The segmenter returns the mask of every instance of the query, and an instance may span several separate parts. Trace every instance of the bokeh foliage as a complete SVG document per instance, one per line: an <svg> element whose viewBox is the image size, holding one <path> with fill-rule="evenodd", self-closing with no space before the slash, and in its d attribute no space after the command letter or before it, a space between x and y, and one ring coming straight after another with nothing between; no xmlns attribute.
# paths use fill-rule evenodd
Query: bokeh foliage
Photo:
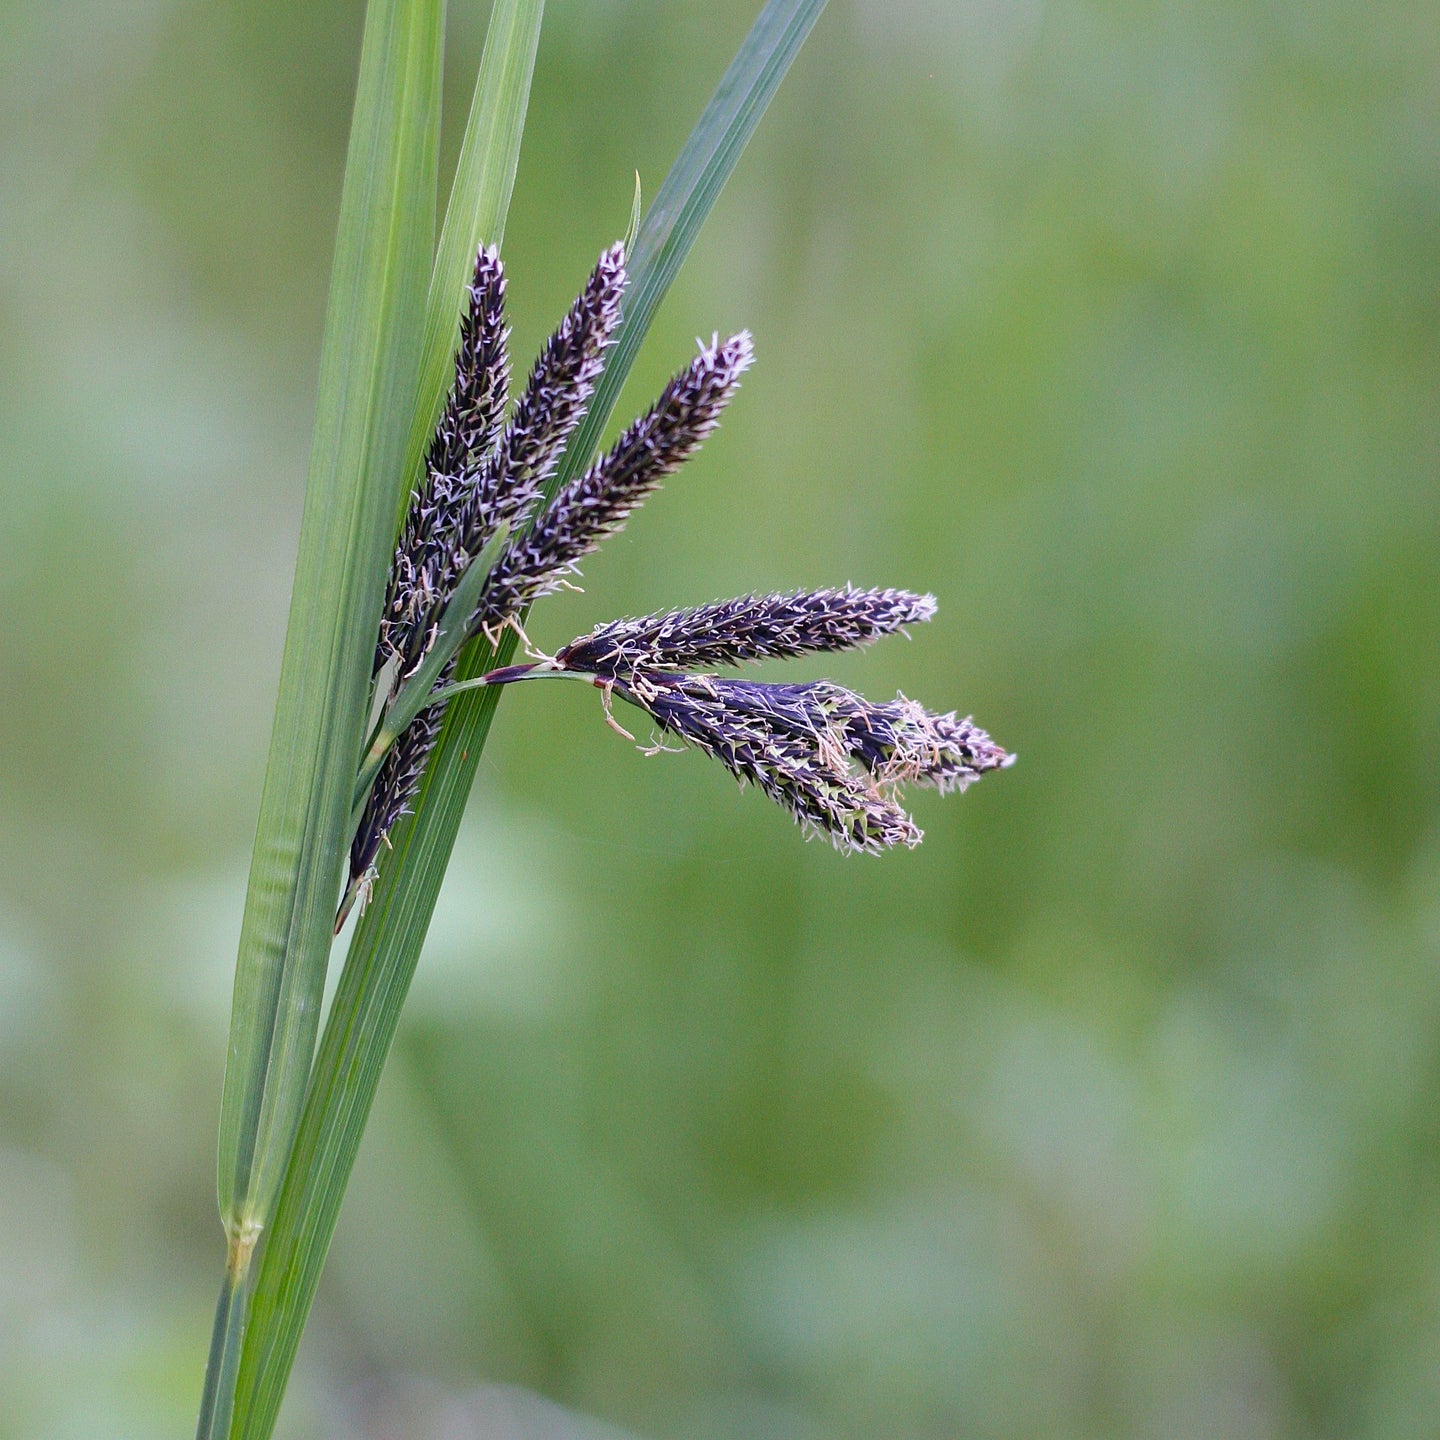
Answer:
<svg viewBox="0 0 1440 1440"><path fill-rule="evenodd" d="M1440 863L1435 756L1440 735L1440 19L1424 5L832 0L658 320L628 395L639 404L711 329L752 328L760 362L707 451L589 565L586 594L545 603L532 631L547 646L611 615L771 585L895 582L937 592L942 614L923 633L826 666L837 679L971 711L1022 759L960 800L918 802L927 843L912 854L843 861L695 757L635 755L578 687L521 687L505 703L349 1199L281 1433L416 1434L481 1381L514 1381L645 1437L1426 1436L1440 1395ZM0 1436L170 1435L190 1425L213 1295L213 1139L235 937L278 671L361 12L352 4L15 4L0 14L0 604L0 1226ZM552 3L506 245L518 355L533 351L602 244L625 228L635 167L652 193L754 12L752 4ZM454 7L448 69L472 75L485 15Z"/></svg>

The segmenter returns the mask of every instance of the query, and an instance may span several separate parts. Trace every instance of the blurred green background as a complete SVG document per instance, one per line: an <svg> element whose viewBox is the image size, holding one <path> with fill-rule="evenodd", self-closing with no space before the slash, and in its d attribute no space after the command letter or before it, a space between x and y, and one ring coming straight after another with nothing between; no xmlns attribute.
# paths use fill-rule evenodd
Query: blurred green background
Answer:
<svg viewBox="0 0 1440 1440"><path fill-rule="evenodd" d="M1419 1437L1440 1434L1440 11L1392 0L832 0L662 313L620 410L628 417L712 329L752 328L760 359L719 435L531 627L547 647L605 618L749 589L852 581L934 590L943 608L923 633L822 665L787 667L974 713L1021 761L963 797L917 799L927 842L914 853L844 860L697 755L640 757L579 687L522 687L504 703L350 1194L281 1426L284 1436L853 1440L961 1437ZM359 0L10 0L0 7L0 1285L0 1437L174 1436L192 1427L222 1252L212 1174L230 981L288 599L361 11ZM652 194L756 9L755 0L551 0L507 243L516 352L523 364L628 212L635 168ZM448 157L484 35L484 6L453 2Z"/></svg>

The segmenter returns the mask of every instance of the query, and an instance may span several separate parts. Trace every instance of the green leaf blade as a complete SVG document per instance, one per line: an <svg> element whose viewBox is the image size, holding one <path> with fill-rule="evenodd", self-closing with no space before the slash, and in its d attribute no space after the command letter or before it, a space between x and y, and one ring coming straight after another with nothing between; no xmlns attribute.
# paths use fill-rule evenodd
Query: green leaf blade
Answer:
<svg viewBox="0 0 1440 1440"><path fill-rule="evenodd" d="M253 1279L230 1434L236 1440L263 1440L272 1432L374 1090L364 1071L363 1057L390 1048L385 1017L401 1003L409 977L390 973L389 988L371 981L374 966L347 963L315 1068L304 1122L292 1143L285 1187ZM407 482L417 474L447 387L465 282L480 242L499 244L513 186L543 13L543 0L496 0L447 213L423 306L424 336L417 388L410 398L402 473ZM351 945L352 957L369 937L387 941L397 930L377 923L397 901L382 881L366 915L373 918ZM406 484L390 501L380 587L410 487ZM344 773L348 812L362 736L357 731ZM418 865L421 874L436 870L435 891L450 849L442 857ZM392 839L398 851L412 843L411 824L405 821ZM435 900L430 895L413 949L416 955ZM465 695L470 708L493 706L494 695ZM441 809L463 808L463 796L445 802ZM397 881L411 867L393 866ZM449 784L462 783L459 774L449 773ZM334 894L327 919L333 923Z"/></svg>
<svg viewBox="0 0 1440 1440"><path fill-rule="evenodd" d="M544 0L495 0L456 170L430 276L418 395L407 449L406 476L413 480L418 474L450 382L464 292L480 244L500 246L518 164L525 114L543 17ZM401 496L394 525L398 533L408 498L408 488Z"/></svg>
<svg viewBox="0 0 1440 1440"><path fill-rule="evenodd" d="M385 580L420 350L419 309L430 267L438 150L443 0L372 0L367 14L322 345L315 427L281 675L238 954L218 1146L217 1189L229 1249L197 1424L200 1440L217 1440L231 1431L254 1246L267 1223L299 1122L313 1053L348 824L355 753L365 721L374 638Z"/></svg>
<svg viewBox="0 0 1440 1440"><path fill-rule="evenodd" d="M316 424L281 680L241 936L221 1122L218 1198L231 1236L254 1233L267 1219L298 1119L313 1050L348 818L353 769L368 696L370 653L382 595L419 355L419 312L429 268L438 144L442 0L372 0L365 36L322 349Z"/></svg>
<svg viewBox="0 0 1440 1440"><path fill-rule="evenodd" d="M387 1054L438 894L455 833L443 826L417 826L411 815L391 835L393 850L355 934L316 1059L312 1086L270 1237L258 1267L241 1361L234 1440L265 1440L272 1432L383 1067L374 1060ZM445 816L462 814L473 773L470 765L428 768L415 806ZM447 728L456 723L482 747L494 712L498 690L462 694L451 705Z"/></svg>
<svg viewBox="0 0 1440 1440"><path fill-rule="evenodd" d="M625 299L624 321L607 356L606 366L585 421L574 434L559 472L558 484L579 472L594 451L654 317L749 140L799 50L824 9L827 0L770 0L748 33L646 213L629 261L630 282Z"/></svg>

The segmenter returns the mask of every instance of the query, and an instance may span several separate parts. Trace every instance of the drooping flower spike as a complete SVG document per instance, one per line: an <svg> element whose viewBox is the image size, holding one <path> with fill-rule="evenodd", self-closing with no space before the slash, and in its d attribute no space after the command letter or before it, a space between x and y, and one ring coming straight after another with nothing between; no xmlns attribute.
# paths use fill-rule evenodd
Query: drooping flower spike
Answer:
<svg viewBox="0 0 1440 1440"><path fill-rule="evenodd" d="M608 624L564 646L553 658L492 672L493 684L564 673L592 679L609 701L618 696L646 713L661 730L720 760L743 783L754 783L792 813L808 832L824 834L840 850L873 852L897 844L917 844L922 834L895 801L904 783L962 791L983 773L1014 763L971 719L933 713L903 695L880 705L829 681L772 684L677 672L856 647L934 614L933 598L897 591L846 588L740 599Z"/></svg>
<svg viewBox="0 0 1440 1440"><path fill-rule="evenodd" d="M892 790L853 773L847 762L846 732L838 698L864 703L835 687L770 684L678 676L609 679L601 682L606 691L622 697L648 714L662 730L720 761L743 784L752 783L790 812L808 835L823 835L840 851L873 853L901 844L914 847L923 834L895 800Z"/></svg>

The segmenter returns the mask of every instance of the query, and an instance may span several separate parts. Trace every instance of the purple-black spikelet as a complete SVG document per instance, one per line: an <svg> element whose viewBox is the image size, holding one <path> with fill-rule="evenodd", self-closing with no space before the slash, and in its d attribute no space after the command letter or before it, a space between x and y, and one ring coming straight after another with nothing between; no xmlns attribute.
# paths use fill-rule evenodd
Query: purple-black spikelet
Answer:
<svg viewBox="0 0 1440 1440"><path fill-rule="evenodd" d="M644 670L701 671L748 662L857 648L934 616L935 598L897 589L860 589L848 586L737 598L696 607L610 622L563 647L554 658L558 666L604 676Z"/></svg>
<svg viewBox="0 0 1440 1440"><path fill-rule="evenodd" d="M597 677L597 684L648 713L662 730L715 757L744 783L752 782L789 811L809 834L823 834L841 851L873 853L899 844L918 845L922 833L895 800L899 785L907 782L962 789L985 771L1010 765L1012 758L969 721L931 713L903 696L881 706L830 682L771 684L709 677L642 674Z"/></svg>
<svg viewBox="0 0 1440 1440"><path fill-rule="evenodd" d="M626 277L622 245L605 251L566 318L542 351L508 425L497 435L492 425L483 455L452 438L463 431L465 396L479 388L480 365L465 353L476 335L494 333L504 360L503 276L493 252L482 250L456 369L456 385L433 443L425 481L415 497L396 556L376 664L395 661L392 694L432 645L436 625L464 567L506 521L518 529L482 594L472 633L516 619L534 599L558 587L603 535L618 528L644 496L689 457L714 427L752 353L748 333L702 347L695 361L671 381L652 410L630 427L608 453L562 491L526 533L518 528L539 497L572 433L583 418L617 325ZM439 711L425 712L396 740L373 784L351 850L351 890L371 868L390 829L409 809L439 729ZM443 469L464 454L452 477Z"/></svg>
<svg viewBox="0 0 1440 1440"><path fill-rule="evenodd" d="M474 631L489 630L516 616L539 597L561 587L583 557L592 551L602 537L619 529L645 496L689 458L712 431L754 355L747 331L704 346L693 362L669 382L655 406L626 430L608 453L560 491L525 535L517 536L501 557L484 590L474 621Z"/></svg>
<svg viewBox="0 0 1440 1440"><path fill-rule="evenodd" d="M704 677L671 676L663 679L605 682L607 687L648 713L660 728L719 760L743 785L751 782L792 814L807 835L823 835L840 851L871 854L901 844L914 847L923 834L888 792L854 774L836 759L825 719L816 713L803 686L767 685L743 681L719 681Z"/></svg>
<svg viewBox="0 0 1440 1440"><path fill-rule="evenodd" d="M375 657L375 671L393 660L399 676L410 672L424 654L435 608L450 591L469 498L485 456L494 449L503 423L509 382L508 333L504 319L505 275L497 251L483 246L477 254L467 306L461 321L454 380L426 456L425 473L412 499L397 544Z"/></svg>
<svg viewBox="0 0 1440 1440"><path fill-rule="evenodd" d="M603 366L604 353L618 325L626 275L623 245L617 244L604 251L564 320L542 348L509 422L501 429L509 371L503 317L504 276L494 251L481 250L456 362L456 381L429 452L425 479L413 502L397 550L376 668L388 658L396 662L396 684L414 670L432 643L435 626L460 574L503 524L518 526L534 507L569 438L582 419ZM484 393L486 426L473 424L471 397Z"/></svg>
<svg viewBox="0 0 1440 1440"><path fill-rule="evenodd" d="M438 623L466 566L507 523L512 533L483 589L469 632L490 634L519 618L534 600L560 587L603 536L618 529L652 489L690 457L717 423L753 356L748 333L710 341L605 455L563 488L525 528L593 395L619 316L626 276L623 246L605 251L565 319L541 351L508 424L502 424L509 373L503 271L494 250L480 251L463 324L454 385L427 455L426 473L401 532L375 665L393 662L392 696L433 644ZM546 659L492 671L482 683L501 684L532 676L567 673L590 677L609 701L615 694L649 714L659 730L715 757L743 783L753 783L788 810L808 833L823 835L844 852L870 852L919 843L922 833L896 799L906 783L958 790L1014 759L969 720L930 712L902 695L880 705L830 682L767 684L697 673L747 662L856 648L934 616L934 597L896 589L844 587L751 596L604 624ZM384 756L352 844L344 916L355 896L365 894L389 831L409 810L441 730L441 706L421 712ZM436 686L452 678L453 658Z"/></svg>
<svg viewBox="0 0 1440 1440"><path fill-rule="evenodd" d="M387 753L374 782L351 846L350 859L350 878L353 885L369 872L394 825L407 813L420 785L426 763L438 739L443 717L443 707L434 707L421 712Z"/></svg>
<svg viewBox="0 0 1440 1440"><path fill-rule="evenodd" d="M960 719L952 712L937 715L899 693L893 701L876 705L843 691L847 698L838 709L844 714L845 748L864 768L886 784L913 783L934 788L940 792L963 791L987 771L1010 767L1015 758L996 743L968 717Z"/></svg>
<svg viewBox="0 0 1440 1440"><path fill-rule="evenodd" d="M395 558L375 668L393 659L392 695L426 655L449 596L469 560L482 550L503 523L517 526L532 509L590 401L618 322L626 277L623 246L617 243L603 253L564 319L542 349L508 423L501 430L509 373L503 305L505 280L496 251L480 250L457 355L455 382L427 455L426 475L408 513ZM385 837L410 806L439 733L440 711L423 712L391 748L373 785L351 849L351 880L362 877L374 862ZM439 678L442 685L451 678L453 665Z"/></svg>
<svg viewBox="0 0 1440 1440"><path fill-rule="evenodd" d="M542 348L492 461L478 476L468 507L462 545L469 555L478 554L503 521L514 525L530 510L556 466L567 441L582 420L604 365L604 354L619 324L621 301L627 281L624 247L618 242L603 253L564 320Z"/></svg>
<svg viewBox="0 0 1440 1440"><path fill-rule="evenodd" d="M455 476L472 469L492 449L503 421L509 386L508 330L504 308L506 281L503 264L495 247L482 247L478 250L467 303L460 322L460 340L455 359L455 380L426 454L427 470Z"/></svg>
<svg viewBox="0 0 1440 1440"><path fill-rule="evenodd" d="M823 833L841 850L870 852L920 841L920 831L895 801L898 788L905 781L961 791L983 772L1010 764L1012 758L969 720L930 712L902 695L879 705L830 682L778 685L678 673L856 647L934 616L934 597L898 590L864 590L848 587L742 598L606 624L568 644L536 669L584 674L648 713L661 729L718 758L743 782L753 782L788 809L809 833Z"/></svg>

